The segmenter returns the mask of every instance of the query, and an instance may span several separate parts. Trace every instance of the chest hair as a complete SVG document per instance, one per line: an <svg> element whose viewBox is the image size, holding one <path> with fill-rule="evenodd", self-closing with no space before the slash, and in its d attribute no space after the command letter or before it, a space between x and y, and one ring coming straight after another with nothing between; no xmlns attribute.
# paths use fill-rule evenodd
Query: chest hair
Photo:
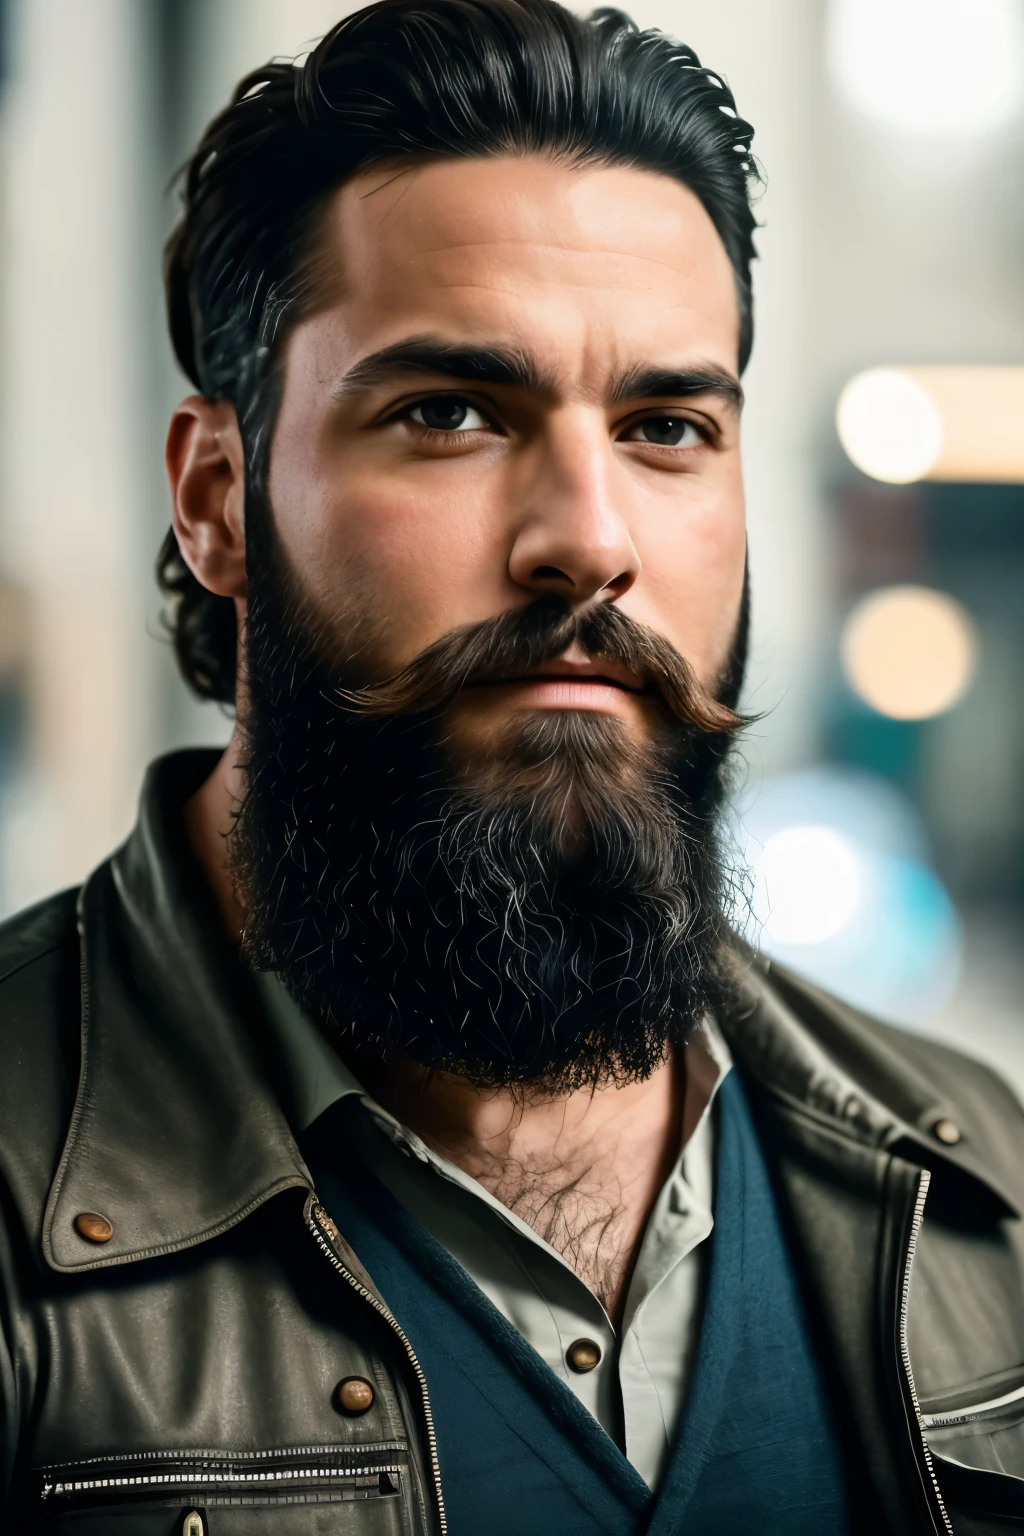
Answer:
<svg viewBox="0 0 1024 1536"><path fill-rule="evenodd" d="M582 1161L576 1167L562 1162L542 1167L508 1158L494 1159L471 1171L482 1185L556 1251L601 1302L613 1322L620 1318L648 1210L629 1199L620 1179L605 1172L600 1178L591 1163Z"/></svg>

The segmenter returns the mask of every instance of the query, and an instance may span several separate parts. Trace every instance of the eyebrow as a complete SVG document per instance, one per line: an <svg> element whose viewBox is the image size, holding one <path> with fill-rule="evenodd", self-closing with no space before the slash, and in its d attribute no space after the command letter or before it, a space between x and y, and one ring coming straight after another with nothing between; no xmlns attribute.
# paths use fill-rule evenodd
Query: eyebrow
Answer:
<svg viewBox="0 0 1024 1536"><path fill-rule="evenodd" d="M443 374L452 378L512 387L536 393L554 393L554 380L543 373L525 353L515 349L496 346L471 346L448 343L431 335L406 339L368 355L352 366L331 392L339 397L367 389L402 374Z"/></svg>
<svg viewBox="0 0 1024 1536"><path fill-rule="evenodd" d="M522 350L495 345L473 346L447 342L441 338L427 335L408 338L367 355L352 366L331 390L335 400L369 389L403 375L441 374L450 378L515 388L537 394L555 395L558 382ZM646 398L682 398L707 394L719 396L737 414L743 403L743 390L737 377L717 364L705 362L677 368L636 364L614 379L607 402L618 405L630 400Z"/></svg>
<svg viewBox="0 0 1024 1536"><path fill-rule="evenodd" d="M739 379L728 370L713 363L703 363L678 369L656 367L638 367L628 370L616 379L611 392L610 403L621 404L627 401L652 397L683 398L698 395L717 395L737 414L742 408L744 397Z"/></svg>

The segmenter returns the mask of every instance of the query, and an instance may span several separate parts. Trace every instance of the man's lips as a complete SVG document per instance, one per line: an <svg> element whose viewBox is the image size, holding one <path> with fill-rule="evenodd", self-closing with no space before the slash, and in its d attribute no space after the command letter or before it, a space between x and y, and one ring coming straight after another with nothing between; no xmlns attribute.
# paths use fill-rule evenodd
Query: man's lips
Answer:
<svg viewBox="0 0 1024 1536"><path fill-rule="evenodd" d="M646 691L643 681L614 661L602 658L598 660L576 660L569 657L563 657L544 662L527 672L503 678L489 679L488 684L492 686L515 686L530 682L545 683L566 682L591 686L610 686L626 692L641 693Z"/></svg>
<svg viewBox="0 0 1024 1536"><path fill-rule="evenodd" d="M487 686L507 688L512 691L518 704L533 707L591 709L616 712L623 708L623 694L639 694L645 691L643 682L625 668L611 660L574 657L570 655L542 663L528 672L504 678L488 680Z"/></svg>

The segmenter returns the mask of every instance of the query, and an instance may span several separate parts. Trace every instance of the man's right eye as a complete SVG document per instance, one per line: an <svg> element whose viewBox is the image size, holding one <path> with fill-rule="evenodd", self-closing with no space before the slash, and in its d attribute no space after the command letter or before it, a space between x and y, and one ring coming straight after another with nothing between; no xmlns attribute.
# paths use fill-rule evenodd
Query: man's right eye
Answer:
<svg viewBox="0 0 1024 1536"><path fill-rule="evenodd" d="M409 419L418 425L432 431L453 432L487 429L489 424L480 411L463 398L452 395L430 397L420 402L409 411Z"/></svg>

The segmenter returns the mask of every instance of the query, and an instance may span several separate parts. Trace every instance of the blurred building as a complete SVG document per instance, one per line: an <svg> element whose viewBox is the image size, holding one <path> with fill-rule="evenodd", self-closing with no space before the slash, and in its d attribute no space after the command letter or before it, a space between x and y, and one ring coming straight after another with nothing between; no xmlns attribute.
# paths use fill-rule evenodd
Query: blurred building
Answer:
<svg viewBox="0 0 1024 1536"><path fill-rule="evenodd" d="M1014 0L637 0L633 15L684 37L733 87L766 174L756 279L757 333L745 430L755 628L747 704L763 716L748 742L735 831L749 868L747 927L781 958L879 1011L964 1040L1024 1079L1024 688L1024 486L1011 477L878 479L854 465L836 434L836 404L850 379L874 368L1024 364L1024 290L1019 257L1024 216L1024 9ZM189 702L163 639L152 565L168 516L161 461L165 419L184 386L171 364L161 313L160 247L175 214L168 178L240 75L271 55L300 53L342 13L324 0L5 0L0 120L0 912L80 878L129 828L145 761L177 743L226 740L231 724L216 708ZM957 689L917 708L871 690L870 664L891 684L904 638L924 669L964 656ZM952 601L886 610L862 606L897 588ZM957 633L923 629L915 616L942 609ZM901 446L899 411L886 422Z"/></svg>

